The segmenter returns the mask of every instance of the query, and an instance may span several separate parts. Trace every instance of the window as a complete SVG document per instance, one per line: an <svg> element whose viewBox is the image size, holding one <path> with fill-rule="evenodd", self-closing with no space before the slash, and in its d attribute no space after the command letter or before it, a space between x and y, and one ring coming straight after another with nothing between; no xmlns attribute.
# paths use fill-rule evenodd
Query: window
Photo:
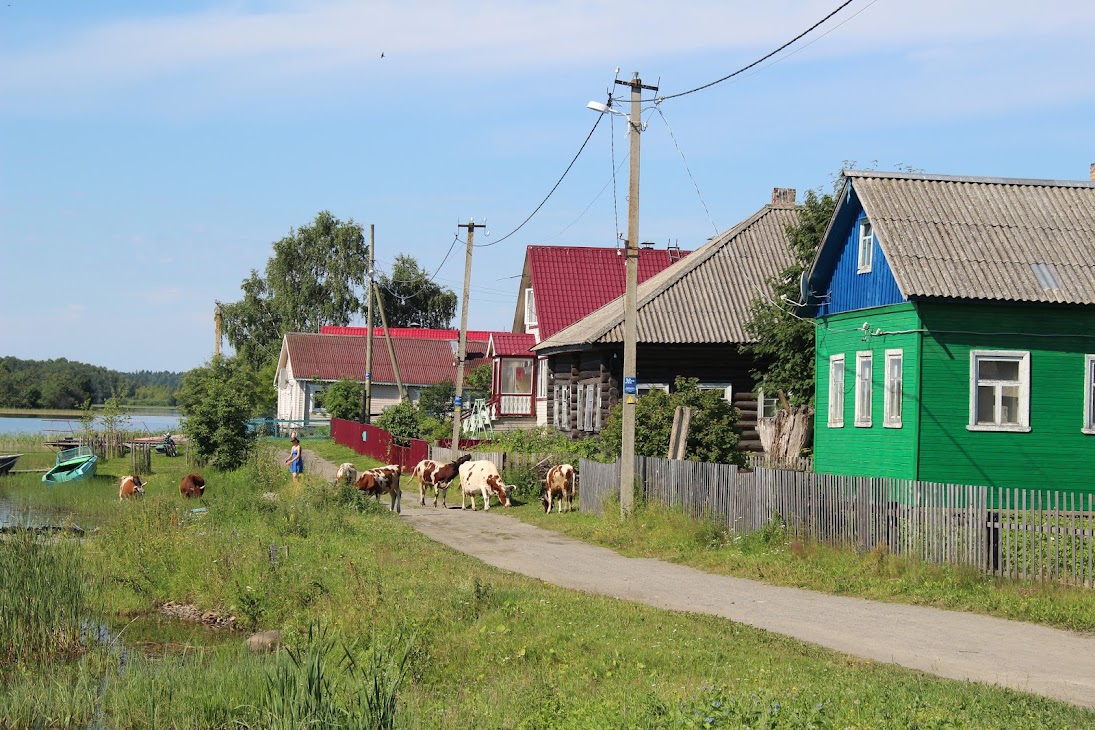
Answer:
<svg viewBox="0 0 1095 730"><path fill-rule="evenodd" d="M534 327L538 324L535 301L532 288L525 288L525 321L526 327Z"/></svg>
<svg viewBox="0 0 1095 730"><path fill-rule="evenodd" d="M762 391L758 393L758 416L761 418L768 418L775 417L780 410L780 406L778 397L770 396L766 393Z"/></svg>
<svg viewBox="0 0 1095 730"><path fill-rule="evenodd" d="M1084 418L1083 433L1095 434L1095 355L1089 354L1085 356L1084 406Z"/></svg>
<svg viewBox="0 0 1095 730"><path fill-rule="evenodd" d="M709 390L715 390L720 392L725 400L729 403L733 404L732 393L732 387L729 383L721 382L711 382L707 383L700 383L698 387L700 391Z"/></svg>
<svg viewBox="0 0 1095 730"><path fill-rule="evenodd" d="M501 364L502 370L502 382L501 393L508 394L532 394L532 377L533 359L503 359Z"/></svg>
<svg viewBox="0 0 1095 730"><path fill-rule="evenodd" d="M553 422L557 430L565 431L570 429L570 389L569 384L556 384L554 390L553 407L554 405Z"/></svg>
<svg viewBox="0 0 1095 730"><path fill-rule="evenodd" d="M872 271L872 264L874 241L873 228L868 219L864 218L860 220L857 273L866 273Z"/></svg>
<svg viewBox="0 0 1095 730"><path fill-rule="evenodd" d="M872 423L872 386L873 352L858 352L856 358L855 424L856 427L870 427Z"/></svg>
<svg viewBox="0 0 1095 730"><path fill-rule="evenodd" d="M537 359L537 373L536 382L537 380L536 397L539 399L546 399L547 395L548 367L548 363L546 358Z"/></svg>
<svg viewBox="0 0 1095 730"><path fill-rule="evenodd" d="M884 428L900 428L902 424L903 367L903 350L886 350L885 358Z"/></svg>
<svg viewBox="0 0 1095 730"><path fill-rule="evenodd" d="M844 355L835 355L830 357L829 370L829 398L828 427L843 427L844 397L844 370L845 364Z"/></svg>
<svg viewBox="0 0 1095 730"><path fill-rule="evenodd" d="M656 390L660 390L666 393L669 393L669 385L665 383L638 383L636 389L638 398Z"/></svg>
<svg viewBox="0 0 1095 730"><path fill-rule="evenodd" d="M994 431L1029 431L1029 388L1030 352L973 350L971 354L970 399L970 423L967 430Z"/></svg>
<svg viewBox="0 0 1095 730"><path fill-rule="evenodd" d="M578 385L578 403L579 409L578 420L580 430L591 432L595 430L595 415L598 398L597 393L599 386L595 384Z"/></svg>

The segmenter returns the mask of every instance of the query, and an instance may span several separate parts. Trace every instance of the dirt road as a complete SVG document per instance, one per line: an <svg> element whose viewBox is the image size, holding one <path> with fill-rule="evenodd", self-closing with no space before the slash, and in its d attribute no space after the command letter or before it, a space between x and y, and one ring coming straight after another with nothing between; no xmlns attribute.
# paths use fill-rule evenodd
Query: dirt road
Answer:
<svg viewBox="0 0 1095 730"><path fill-rule="evenodd" d="M967 613L841 597L707 573L657 560L631 558L520 522L498 506L485 513L418 505L417 489L404 489L403 519L431 538L497 567L561 586L638 602L661 608L715 615L853 655L913 668L948 678L989 683L1036 693L1082 706L1095 707L1095 637L1050 628ZM324 473L324 465L317 464L314 472Z"/></svg>

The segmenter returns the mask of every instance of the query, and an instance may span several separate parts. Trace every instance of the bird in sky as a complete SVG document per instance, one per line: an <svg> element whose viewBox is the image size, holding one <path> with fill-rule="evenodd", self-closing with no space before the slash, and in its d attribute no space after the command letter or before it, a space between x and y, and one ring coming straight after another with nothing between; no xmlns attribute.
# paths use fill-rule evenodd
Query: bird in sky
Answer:
<svg viewBox="0 0 1095 730"><path fill-rule="evenodd" d="M380 57L382 60L385 56L384 52L382 51L380 55Z"/></svg>

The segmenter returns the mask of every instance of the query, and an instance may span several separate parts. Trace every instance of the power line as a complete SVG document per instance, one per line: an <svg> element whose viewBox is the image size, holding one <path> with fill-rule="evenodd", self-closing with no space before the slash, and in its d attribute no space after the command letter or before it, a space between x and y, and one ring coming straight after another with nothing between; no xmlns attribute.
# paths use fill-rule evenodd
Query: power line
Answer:
<svg viewBox="0 0 1095 730"><path fill-rule="evenodd" d="M701 204L702 205L717 236L720 232L718 228L714 222L707 205L703 198L698 184L690 169L682 149L677 141L673 131L659 105L654 107L665 124L672 140L683 161L686 170L694 186Z"/></svg>
<svg viewBox="0 0 1095 730"><path fill-rule="evenodd" d="M706 89L735 77L756 66L782 51L816 29L853 2L853 0L846 0L842 4L804 31L774 50L743 67L721 78L690 90L670 95L649 99L642 101L663 101L688 95Z"/></svg>
<svg viewBox="0 0 1095 730"><path fill-rule="evenodd" d="M527 216L525 220L512 231L501 238L490 243L482 244L476 244L476 247L487 247L499 244L515 234L528 223L531 219L544 205L563 181L581 154L584 150L604 115L599 114L590 131L579 149L555 184L551 189L547 195L535 209Z"/></svg>

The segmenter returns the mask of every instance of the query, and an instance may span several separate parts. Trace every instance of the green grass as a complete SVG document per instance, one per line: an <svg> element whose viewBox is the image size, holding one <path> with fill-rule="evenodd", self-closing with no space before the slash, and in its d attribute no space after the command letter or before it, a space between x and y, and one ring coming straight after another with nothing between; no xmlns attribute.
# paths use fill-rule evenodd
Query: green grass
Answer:
<svg viewBox="0 0 1095 730"><path fill-rule="evenodd" d="M16 493L36 508L47 496L55 509L62 494L74 500L75 518L97 522L99 529L80 543L87 576L98 576L111 625L122 631L119 646L133 633L127 659L101 646L60 665L0 673L0 728L89 726L100 714L103 728L269 728L318 703L345 728L364 715L362 689L373 692L378 707L398 684L395 728L448 728L925 727L1077 727L1095 725L1095 714L1031 695L979 685L948 681L901 668L853 658L716 618L672 612L562 589L493 568L429 540L371 501L357 502L311 474L294 485L276 455L258 459L236 473L203 472L209 486L201 502L183 500L177 491L182 459L154 459L154 485L144 499L119 503L111 477L120 475L113 462L103 465L104 482L67 492L2 482L0 498ZM279 628L292 652L255 656L243 649L244 632L215 641L198 632L163 631L164 643L186 645L172 652L134 650L156 640L155 607L167 599L233 615L248 629ZM555 524L596 524L588 515L552 516ZM369 684L378 669L391 674L382 688ZM658 549L690 548L666 538ZM536 504L511 511L533 518ZM319 625L326 644L315 639Z"/></svg>
<svg viewBox="0 0 1095 730"><path fill-rule="evenodd" d="M630 519L620 519L618 508L607 506L604 517L579 513L545 515L538 502L513 509L512 514L532 524L613 549L627 556L663 559L713 573L754 579L778 585L805 588L833 594L967 611L1081 631L1095 631L1095 597L1090 590L1048 582L1017 581L995 578L970 568L937 566L891 554L882 545L864 554L789 537L776 525L763 532L741 537L732 535L713 522L695 519L681 512L641 503Z"/></svg>

